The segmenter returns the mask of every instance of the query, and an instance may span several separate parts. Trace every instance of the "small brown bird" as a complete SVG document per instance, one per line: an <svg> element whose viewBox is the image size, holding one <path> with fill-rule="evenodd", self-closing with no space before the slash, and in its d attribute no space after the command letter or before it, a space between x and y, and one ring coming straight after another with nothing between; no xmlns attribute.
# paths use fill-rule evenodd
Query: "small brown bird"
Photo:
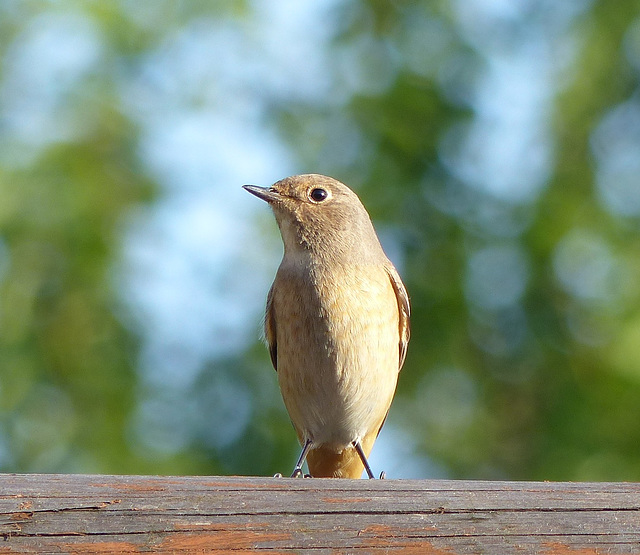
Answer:
<svg viewBox="0 0 640 555"><path fill-rule="evenodd" d="M404 362L409 336L409 298L398 273L384 253L367 212L355 193L339 181L322 175L310 174L288 177L267 188L245 185L246 190L269 203L275 215L284 243L284 255L267 299L265 334L273 364L276 370L283 399L303 449L292 476L300 476L306 458L311 476L359 478L365 468L370 479L374 477L367 458L387 415L396 388L398 373Z"/></svg>

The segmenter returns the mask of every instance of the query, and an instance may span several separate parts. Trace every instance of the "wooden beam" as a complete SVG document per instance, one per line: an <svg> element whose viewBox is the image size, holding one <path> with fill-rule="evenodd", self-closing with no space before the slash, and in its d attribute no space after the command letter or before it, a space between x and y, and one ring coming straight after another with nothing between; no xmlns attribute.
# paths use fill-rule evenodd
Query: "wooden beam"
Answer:
<svg viewBox="0 0 640 555"><path fill-rule="evenodd" d="M264 551L282 553L310 550L320 553L381 553L394 552L428 554L478 553L499 554L640 554L640 483L560 483L427 480L347 480L227 477L168 477L80 475L0 475L0 553L200 553Z"/></svg>

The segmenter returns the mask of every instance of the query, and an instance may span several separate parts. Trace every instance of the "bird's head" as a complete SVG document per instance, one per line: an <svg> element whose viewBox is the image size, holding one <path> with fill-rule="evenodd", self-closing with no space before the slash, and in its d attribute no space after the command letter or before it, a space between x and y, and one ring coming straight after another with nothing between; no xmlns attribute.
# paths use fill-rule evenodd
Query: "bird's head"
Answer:
<svg viewBox="0 0 640 555"><path fill-rule="evenodd" d="M356 194L344 184L332 178L316 174L307 174L289 177L275 183L269 188L245 185L246 190L269 203L274 213L281 232L285 248L285 253L305 249L324 257L379 256L382 251L368 214Z"/></svg>

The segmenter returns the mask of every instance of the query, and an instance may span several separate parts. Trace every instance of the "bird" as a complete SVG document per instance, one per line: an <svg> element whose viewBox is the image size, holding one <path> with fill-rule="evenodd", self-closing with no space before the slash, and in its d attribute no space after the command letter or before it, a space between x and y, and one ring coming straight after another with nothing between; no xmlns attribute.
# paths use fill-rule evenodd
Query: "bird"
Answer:
<svg viewBox="0 0 640 555"><path fill-rule="evenodd" d="M284 402L302 449L291 477L300 477L306 459L310 477L360 478L365 469L369 478L375 478L367 459L387 416L396 389L399 372L405 360L410 334L410 303L406 289L397 271L384 252L367 211L356 194L339 180L319 174L303 174L285 178L268 187L244 185L244 189L268 203L274 213L284 245L284 254L267 297L264 325L264 334Z"/></svg>

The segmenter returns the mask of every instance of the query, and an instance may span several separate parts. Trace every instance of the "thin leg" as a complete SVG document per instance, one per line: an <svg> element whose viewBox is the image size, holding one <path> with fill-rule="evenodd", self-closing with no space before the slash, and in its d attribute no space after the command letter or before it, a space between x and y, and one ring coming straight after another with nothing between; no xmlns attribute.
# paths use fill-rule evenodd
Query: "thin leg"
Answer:
<svg viewBox="0 0 640 555"><path fill-rule="evenodd" d="M374 479L373 473L370 467L365 454L359 442L354 440L353 444L364 466L367 473L369 479Z"/></svg>
<svg viewBox="0 0 640 555"><path fill-rule="evenodd" d="M311 447L312 443L311 439L307 439L303 447L302 451L291 476L295 478L301 477L303 475L302 470L302 466L306 458L308 452Z"/></svg>

